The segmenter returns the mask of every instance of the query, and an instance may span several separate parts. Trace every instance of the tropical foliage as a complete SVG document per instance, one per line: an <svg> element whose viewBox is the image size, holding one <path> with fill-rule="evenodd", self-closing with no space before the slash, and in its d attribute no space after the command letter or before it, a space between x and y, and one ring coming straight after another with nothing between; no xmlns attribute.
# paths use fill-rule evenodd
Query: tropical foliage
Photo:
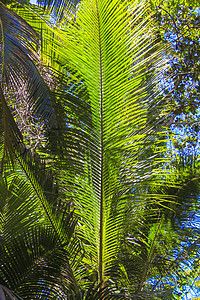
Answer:
<svg viewBox="0 0 200 300"><path fill-rule="evenodd" d="M77 2L65 1L39 1L39 6L21 1L17 2L7 1L0 4L1 50L0 62L1 68L0 106L1 118L0 128L1 132L0 225L1 250L0 266L0 298L16 299L14 293L25 299L178 299L185 287L196 279L199 269L199 239L197 222L199 184L198 153L187 152L174 146L179 141L170 126L176 116L173 105L184 102L182 98L172 101L163 82L163 74L171 74L173 67L169 62L170 47L158 35L158 23L168 21L161 8L144 1L120 0L82 0Z"/></svg>

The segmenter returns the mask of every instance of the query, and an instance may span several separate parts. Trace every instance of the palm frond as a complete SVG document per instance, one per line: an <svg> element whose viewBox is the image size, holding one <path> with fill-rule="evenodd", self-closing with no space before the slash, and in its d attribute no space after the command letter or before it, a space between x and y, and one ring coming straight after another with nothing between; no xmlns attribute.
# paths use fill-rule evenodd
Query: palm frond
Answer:
<svg viewBox="0 0 200 300"><path fill-rule="evenodd" d="M129 299L128 295L117 292L116 293L108 286L102 287L102 283L95 285L93 282L87 290L82 290L78 295L72 294L68 294L68 298L66 299L73 300L71 299L80 300L98 300L98 299L102 300L106 299L104 300L125 299Z"/></svg>
<svg viewBox="0 0 200 300"><path fill-rule="evenodd" d="M2 49L0 58L1 70L1 82L12 88L18 89L16 88L26 83L28 86L28 94L27 99L32 105L33 112L39 117L41 116L47 120L52 117L54 113L49 91L35 65L37 63L36 54L38 50L39 44L38 34L34 31L32 27L21 18L2 4L0 6L1 43Z"/></svg>
<svg viewBox="0 0 200 300"><path fill-rule="evenodd" d="M154 68L149 72L147 66L152 65L160 58L154 42L152 43L148 17L146 17L147 11L142 4L135 7L135 2L125 1L119 3L115 1L87 1L79 3L76 21L71 22L69 18L63 19L63 29L55 31L55 42L56 54L69 68L67 74L68 89L61 99L62 104L65 108L65 121L68 125L63 145L67 150L62 162L58 162L58 168L63 168L60 178L67 196L74 201L76 212L80 219L79 237L88 240L86 250L88 257L92 257L92 264L99 268L99 280L101 281L108 271L117 252L120 233L123 223L124 214L127 210L128 202L134 199L133 188L138 185L145 185L145 180L149 179L151 175L150 157L138 162L138 152L142 157L154 141L151 137L154 132L148 123L148 108L155 98L151 99L148 94L149 90L154 90L154 83L150 81L146 86L144 82ZM88 103L89 113L80 121L81 103ZM82 99L80 92L85 85L87 91ZM74 72L77 76L74 82ZM156 92L152 95L156 96Z"/></svg>
<svg viewBox="0 0 200 300"><path fill-rule="evenodd" d="M0 185L1 189L0 198L1 205L0 210L1 256L1 260L0 278L4 285L6 284L12 289L18 292L23 298L32 293L41 294L48 293L66 293L70 290L77 291L76 283L69 263L74 264L73 262L80 253L80 247L77 239L73 236L76 220L67 208L55 206L57 210L53 215L65 235L61 242L56 229L50 224L48 218L42 211L37 196L32 189L31 185L21 175L18 175L14 172L9 171L6 178L1 178ZM43 289L45 281L47 289ZM57 286L59 290L56 292ZM58 278L60 280L58 285Z"/></svg>
<svg viewBox="0 0 200 300"><path fill-rule="evenodd" d="M20 236L13 237L9 243L2 243L1 248L1 262L4 266L1 270L1 277L5 282L9 283L9 286L17 292L22 298L26 299L28 295L34 298L37 295L51 295L51 297L64 293L66 294L68 289L73 290L73 284L71 281L70 271L68 265L66 257L68 257L67 251L62 248L53 232L48 228L38 226L34 228L30 229L26 232L21 232Z"/></svg>
<svg viewBox="0 0 200 300"><path fill-rule="evenodd" d="M2 49L0 59L1 73L0 71L1 88L0 95L2 120L1 125L1 131L3 132L4 140L4 152L2 162L2 166L9 156L12 163L14 162L14 157L13 153L17 150L20 155L19 147L23 145L23 137L12 115L9 105L12 106L16 99L12 99L12 92L22 88L23 85L27 92L26 99L35 117L39 119L40 118L45 119L50 126L55 123L55 115L49 89L43 80L35 65L37 61L36 56L36 52L39 45L38 35L32 27L21 18L2 4L0 4L0 41Z"/></svg>

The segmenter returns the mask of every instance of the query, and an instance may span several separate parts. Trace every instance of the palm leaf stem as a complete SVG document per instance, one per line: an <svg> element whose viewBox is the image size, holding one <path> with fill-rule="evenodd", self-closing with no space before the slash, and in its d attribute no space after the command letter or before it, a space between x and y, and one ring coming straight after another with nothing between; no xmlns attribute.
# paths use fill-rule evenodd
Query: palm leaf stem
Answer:
<svg viewBox="0 0 200 300"><path fill-rule="evenodd" d="M99 283L103 281L103 209L104 211L103 204L103 163L104 159L103 152L103 142L104 138L103 131L103 85L102 66L102 56L101 41L100 22L98 6L97 0L96 0L97 16L97 22L99 30L99 56L100 76L100 108L101 128L101 138L100 136L101 144L101 163L100 172L101 180L100 187L101 191L100 202L100 216L99 243L99 262L98 271L99 275L98 277Z"/></svg>

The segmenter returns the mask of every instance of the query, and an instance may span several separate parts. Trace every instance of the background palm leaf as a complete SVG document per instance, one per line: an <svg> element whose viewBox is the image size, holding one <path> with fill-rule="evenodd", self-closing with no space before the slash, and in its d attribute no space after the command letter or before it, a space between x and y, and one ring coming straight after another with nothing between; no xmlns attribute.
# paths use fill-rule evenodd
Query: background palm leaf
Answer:
<svg viewBox="0 0 200 300"><path fill-rule="evenodd" d="M39 45L38 35L24 20L1 4L0 9L1 31L1 39L2 49L0 61L1 63L1 80L12 87L22 85L26 81L28 81L27 89L29 90L29 94L28 99L34 103L33 110L39 115L43 115L44 118L48 118L53 114L53 110L48 89L45 85L34 63L36 60L35 54Z"/></svg>
<svg viewBox="0 0 200 300"><path fill-rule="evenodd" d="M6 176L6 180L1 177L1 226L1 261L2 263L0 273L1 280L4 285L9 284L9 287L17 292L24 298L31 294L34 297L39 294L43 295L45 294L54 295L66 293L70 290L76 290L76 284L69 263L70 257L70 253L73 253L71 263L74 264L73 259L80 254L80 247L77 239L73 236L76 220L70 212L67 206L63 207L53 203L57 209L52 211L52 207L51 203L46 203L46 210L49 205L48 213L41 210L40 197L34 190L33 186L26 180L26 176L18 175L14 172L9 171L9 175ZM58 231L58 226L64 235L60 240L60 231ZM50 225L53 219L54 225ZM45 284L47 289L43 288Z"/></svg>
<svg viewBox="0 0 200 300"><path fill-rule="evenodd" d="M23 139L17 125L14 120L8 104L12 105L16 100L11 98L13 97L13 91L20 89L23 85L26 90L26 100L29 104L31 109L34 113L35 117L45 119L51 126L55 121L54 111L49 91L35 65L37 61L36 57L36 53L39 44L38 35L28 23L27 23L21 18L2 4L0 4L0 19L1 33L0 40L2 49L0 59L1 71L0 75L1 81L1 97L2 117L3 121L1 124L4 135L4 148L5 146L4 156L9 153L12 162L13 160L13 151L19 151L19 143L22 143Z"/></svg>

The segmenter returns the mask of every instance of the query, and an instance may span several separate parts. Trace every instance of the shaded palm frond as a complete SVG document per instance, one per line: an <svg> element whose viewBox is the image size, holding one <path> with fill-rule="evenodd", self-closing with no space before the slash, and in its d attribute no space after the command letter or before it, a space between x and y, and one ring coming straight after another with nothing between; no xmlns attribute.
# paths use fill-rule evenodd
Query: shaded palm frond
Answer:
<svg viewBox="0 0 200 300"><path fill-rule="evenodd" d="M10 109L17 100L12 98L13 97L12 92L20 89L24 86L26 89L26 99L35 118L40 118L45 119L50 126L55 123L55 115L49 90L42 78L35 65L36 61L36 54L39 44L38 35L32 27L21 18L2 4L0 4L0 41L2 50L0 57L0 65L1 69L0 73L1 87L1 95L0 95L2 119L1 128L4 138L4 156L3 161L7 160L6 156L10 158L13 165L14 157L13 153L17 150L20 155L19 147L23 145L23 137L13 117Z"/></svg>
<svg viewBox="0 0 200 300"><path fill-rule="evenodd" d="M74 229L76 220L67 208L56 206L56 212L54 212L54 218L63 232L63 238L61 242L58 233L49 221L50 215L45 215L38 200L38 195L34 193L30 184L19 175L14 172L9 171L5 179L1 177L0 188L1 186L0 201L1 205L0 210L0 216L1 262L0 276L3 283L19 293L23 298L31 294L45 294L52 293L56 296L56 290L58 285L58 294L72 290L76 291L77 285L70 266L80 253L80 246L77 240L74 236Z"/></svg>
<svg viewBox="0 0 200 300"><path fill-rule="evenodd" d="M42 117L47 120L53 118L54 113L50 93L42 78L35 65L37 61L36 56L36 52L38 51L39 43L39 36L32 27L21 18L2 4L1 3L0 10L1 40L1 45L2 49L0 58L1 72L1 82L11 89L17 89L22 86L23 86L25 81L27 85L27 102L31 103L33 113L38 117ZM7 91L9 97L9 88Z"/></svg>
<svg viewBox="0 0 200 300"><path fill-rule="evenodd" d="M68 290L73 290L73 284L68 262L68 257L69 253L59 244L56 237L50 228L40 227L39 226L30 228L28 232L21 232L21 234L15 237L12 237L12 241L8 243L2 243L1 248L1 262L3 266L1 270L1 278L24 299L31 296L33 298L37 295L51 295L51 297L59 295L66 294Z"/></svg>
<svg viewBox="0 0 200 300"><path fill-rule="evenodd" d="M90 285L90 287L86 290L81 290L78 295L76 294L68 294L68 298L66 299L73 300L71 299L78 300L98 300L98 299L102 300L106 299L104 300L125 299L129 299L128 295L121 293L118 291L115 292L113 289L108 286L106 286L102 287L102 283L95 285L95 283L94 283Z"/></svg>

